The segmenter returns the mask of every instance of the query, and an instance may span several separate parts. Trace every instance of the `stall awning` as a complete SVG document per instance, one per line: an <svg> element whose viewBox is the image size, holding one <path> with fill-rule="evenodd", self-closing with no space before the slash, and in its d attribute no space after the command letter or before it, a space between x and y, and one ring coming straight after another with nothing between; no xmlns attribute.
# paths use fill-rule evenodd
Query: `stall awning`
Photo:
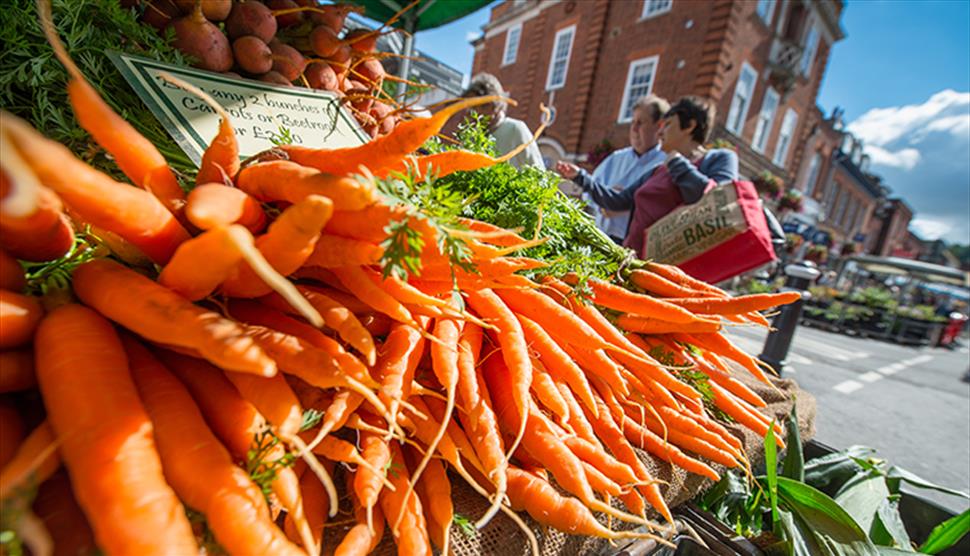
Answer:
<svg viewBox="0 0 970 556"><path fill-rule="evenodd" d="M936 282L965 287L970 286L970 273L958 269L921 261L894 257L879 257L867 255L857 255L846 260L855 262L858 267L873 273L903 275L909 275L928 282Z"/></svg>

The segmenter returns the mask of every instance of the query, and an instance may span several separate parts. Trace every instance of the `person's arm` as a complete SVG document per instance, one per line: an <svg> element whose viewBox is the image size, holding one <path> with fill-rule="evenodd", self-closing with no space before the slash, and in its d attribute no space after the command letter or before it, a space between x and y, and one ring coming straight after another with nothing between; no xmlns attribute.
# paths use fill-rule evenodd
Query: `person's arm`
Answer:
<svg viewBox="0 0 970 556"><path fill-rule="evenodd" d="M634 206L634 195L641 181L618 191L603 182L597 180L585 170L579 169L578 175L572 180L584 190L597 205L609 210L618 211L631 210Z"/></svg>
<svg viewBox="0 0 970 556"><path fill-rule="evenodd" d="M725 149L719 149L708 154L701 163L699 168L680 154L676 154L670 157L666 164L671 177L680 190L682 196L686 204L696 203L702 196L710 180L720 184L738 179L739 174L737 154L733 151Z"/></svg>

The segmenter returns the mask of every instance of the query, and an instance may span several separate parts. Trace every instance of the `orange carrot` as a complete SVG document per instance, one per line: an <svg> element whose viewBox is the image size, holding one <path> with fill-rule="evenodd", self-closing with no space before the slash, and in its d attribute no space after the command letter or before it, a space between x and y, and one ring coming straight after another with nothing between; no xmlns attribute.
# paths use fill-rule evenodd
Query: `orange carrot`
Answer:
<svg viewBox="0 0 970 556"><path fill-rule="evenodd" d="M185 214L189 221L200 229L206 230L221 226L236 224L242 225L254 234L264 230L266 223L266 215L258 201L239 189L216 183L201 183L188 194Z"/></svg>
<svg viewBox="0 0 970 556"><path fill-rule="evenodd" d="M51 535L54 546L53 556L74 556L86 554L96 554L98 550L91 528L76 500L66 471L60 470L39 486L38 492L33 504L33 510L42 521Z"/></svg>
<svg viewBox="0 0 970 556"><path fill-rule="evenodd" d="M379 544L384 532L384 517L379 507L364 507L358 497L351 494L354 508L354 515L356 523L347 533L335 550L334 556L365 556L373 551ZM357 471L350 480L356 481L356 476L361 470Z"/></svg>
<svg viewBox="0 0 970 556"><path fill-rule="evenodd" d="M688 298L709 295L706 291L702 293L675 283L653 272L638 269L631 271L628 279L635 285L648 293L661 297L672 298Z"/></svg>
<svg viewBox="0 0 970 556"><path fill-rule="evenodd" d="M741 314L768 309L774 307L791 303L801 298L801 293L796 291L788 291L772 294L759 294L747 295L730 298L711 297L684 299L673 299L668 301L695 313L712 314Z"/></svg>
<svg viewBox="0 0 970 556"><path fill-rule="evenodd" d="M756 410L744 406L743 402L736 399L727 391L715 383L710 383L711 390L714 395L714 403L719 409L746 427L763 437L766 435L770 427L757 412ZM781 437L776 434L776 442L780 448L784 448L785 444Z"/></svg>
<svg viewBox="0 0 970 556"><path fill-rule="evenodd" d="M324 233L320 238L315 247L313 252L304 264L311 266L316 266L324 268L332 268L344 266L362 266L378 264L384 252L383 248L373 242Z"/></svg>
<svg viewBox="0 0 970 556"><path fill-rule="evenodd" d="M26 280L23 268L18 261L4 250L0 249L0 289L3 289L19 293L26 285Z"/></svg>
<svg viewBox="0 0 970 556"><path fill-rule="evenodd" d="M565 445L584 461L592 465L609 478L623 485L630 485L640 482L632 468L626 464L620 462L614 458L601 447L576 436L564 438Z"/></svg>
<svg viewBox="0 0 970 556"><path fill-rule="evenodd" d="M556 378L565 382L570 386L575 394L584 405L595 413L596 409L592 391L583 371L564 349L550 337L548 333L534 321L520 315L518 317L526 338L532 348L538 352L546 370Z"/></svg>
<svg viewBox="0 0 970 556"><path fill-rule="evenodd" d="M721 480L719 474L708 465L685 454L681 450L650 431L628 416L625 416L623 430L628 440L638 447L663 460L678 466L689 472L709 478L715 481Z"/></svg>
<svg viewBox="0 0 970 556"><path fill-rule="evenodd" d="M632 313L677 323L686 323L700 320L693 313L666 301L629 291L621 287L592 277L587 283L592 291L591 300L597 304L618 311ZM575 277L566 276L565 281L575 283Z"/></svg>
<svg viewBox="0 0 970 556"><path fill-rule="evenodd" d="M25 433L23 421L18 411L12 401L8 400L0 399L0 469L1 471L14 456L24 438Z"/></svg>
<svg viewBox="0 0 970 556"><path fill-rule="evenodd" d="M239 172L236 185L246 193L261 201L287 201L295 204L310 195L319 195L331 199L335 210L351 211L363 209L377 200L374 187L356 179L339 174L333 175L320 172L309 167L285 160L277 160L250 165Z"/></svg>
<svg viewBox="0 0 970 556"><path fill-rule="evenodd" d="M519 244L524 243L526 240L513 231L496 226L483 221L467 218L459 218L458 222L473 232L477 232L479 238L485 239L489 243L496 245L508 247Z"/></svg>
<svg viewBox="0 0 970 556"><path fill-rule="evenodd" d="M30 341L43 315L43 309L37 298L19 294L6 290L0 289L0 349L6 349L21 345Z"/></svg>
<svg viewBox="0 0 970 556"><path fill-rule="evenodd" d="M68 218L64 213L64 207L59 197L52 190L38 185L36 206L29 213L22 216L12 216L5 210L0 210L0 232L3 248L16 258L31 261L47 261L56 259L68 253L74 244L74 230ZM20 280L15 280L13 290L20 290L23 286L23 271L20 269ZM4 157L16 155L17 150L8 145L4 150L8 151ZM0 172L0 180L7 180L6 172ZM15 271L20 267L14 260L11 269Z"/></svg>
<svg viewBox="0 0 970 556"><path fill-rule="evenodd" d="M276 372L276 365L243 331L240 326L216 314L194 305L177 294L141 275L116 263L104 259L88 262L78 267L73 274L74 293L85 303L109 318L149 340L168 345L197 350L204 358L224 369L272 377Z"/></svg>
<svg viewBox="0 0 970 556"><path fill-rule="evenodd" d="M255 243L256 247L272 268L283 275L288 275L302 266L313 250L323 226L329 218L332 211L332 204L329 199L316 195L311 195L284 210L269 227L266 233L256 239ZM222 290L228 295L234 297L256 297L270 293L274 289L252 266L239 265L235 274L223 283Z"/></svg>
<svg viewBox="0 0 970 556"><path fill-rule="evenodd" d="M628 313L618 316L615 324L622 329L643 334L663 334L679 332L688 333L715 333L721 330L722 326L719 322L712 320L700 320L689 323L673 323L662 320Z"/></svg>
<svg viewBox="0 0 970 556"><path fill-rule="evenodd" d="M294 145L284 145L279 147L296 163L336 175L345 175L359 173L361 165L376 174L393 167L407 155L421 147L425 141L437 133L452 116L467 108L498 100L501 97L480 97L461 100L439 111L429 118L416 118L399 123L393 132L357 147L351 147L339 149L316 149ZM387 515L389 519L395 516Z"/></svg>
<svg viewBox="0 0 970 556"><path fill-rule="evenodd" d="M391 453L387 440L377 434L366 431L359 431L362 457L371 464L371 468L359 467L353 478L353 491L366 513L366 522L368 526L375 525L373 508L377 504L386 476L386 470L391 458ZM380 472L373 472L374 467ZM364 417L365 421L370 418Z"/></svg>
<svg viewBox="0 0 970 556"><path fill-rule="evenodd" d="M322 542L324 530L327 524L328 516L333 514L327 491L317 477L312 472L306 471L298 479L299 483L298 487L302 497L306 515L306 520L310 525L310 531L313 541L313 546L320 547ZM292 515L288 513L284 525L291 537L296 537L298 532L295 520L291 519ZM331 475L333 471L333 465L325 460L322 464Z"/></svg>
<svg viewBox="0 0 970 556"><path fill-rule="evenodd" d="M43 421L19 445L9 461L5 463L0 472L0 498L7 500L17 495L18 491L29 491L52 475L60 466L61 460L57 450L57 441L54 433L48 421Z"/></svg>
<svg viewBox="0 0 970 556"><path fill-rule="evenodd" d="M399 522L401 526L391 529L400 554L431 555L432 553L426 530L426 525L420 500L416 495L405 496L409 481L409 476L402 453L397 444L390 444L391 455L391 465L395 472L389 474L389 478L396 490L383 489L380 495L380 502L382 511L390 523Z"/></svg>
<svg viewBox="0 0 970 556"><path fill-rule="evenodd" d="M569 407L559 391L550 375L541 367L541 363L533 361L534 372L531 388L539 402L547 409L560 418L561 422L568 422L569 414Z"/></svg>
<svg viewBox="0 0 970 556"><path fill-rule="evenodd" d="M154 425L154 432L166 478L182 500L205 515L208 525L219 544L231 552L250 551L267 554L304 554L271 522L263 493L243 469L234 464L230 455L207 426L197 406L184 386L136 340L126 336L124 343L131 367L131 374ZM189 458L186 454L187 447L191 449Z"/></svg>
<svg viewBox="0 0 970 556"><path fill-rule="evenodd" d="M729 358L737 362L762 382L771 384L755 359L735 346L732 342L721 334L673 334L673 338L680 342L690 344L700 348Z"/></svg>
<svg viewBox="0 0 970 556"><path fill-rule="evenodd" d="M454 509L451 496L451 485L444 465L437 459L430 459L420 479L412 477L412 481L416 481L416 489L428 526L430 539L438 547L442 554L448 554L450 542L449 533L454 516ZM406 459L409 464L409 468L416 464L419 458L414 449L410 448L405 450Z"/></svg>
<svg viewBox="0 0 970 556"><path fill-rule="evenodd" d="M185 196L165 159L155 146L108 106L93 87L89 84L61 44L52 20L49 1L39 2L41 26L56 55L70 76L67 89L74 113L79 123L114 159L123 172L137 185L151 192L174 213L179 213L184 203Z"/></svg>
<svg viewBox="0 0 970 556"><path fill-rule="evenodd" d="M159 265L166 263L179 244L188 238L187 232L163 204L150 193L117 182L79 160L64 146L43 137L22 120L5 112L0 115L0 127L43 184L56 192L61 199L85 221L115 233L133 244Z"/></svg>
<svg viewBox="0 0 970 556"><path fill-rule="evenodd" d="M698 291L708 292L713 297L724 297L728 294L714 286L700 280L694 278L675 266L648 262L646 262L646 269L674 283L684 287Z"/></svg>
<svg viewBox="0 0 970 556"><path fill-rule="evenodd" d="M625 397L630 394L629 386L623 375L621 367L615 362L601 349L590 350L567 344L563 346L567 353L585 370L588 377L597 377L607 382L611 388Z"/></svg>
<svg viewBox="0 0 970 556"><path fill-rule="evenodd" d="M399 302L372 282L361 267L351 266L332 269L342 285L347 288L355 295L374 309L389 316L396 321L406 324L412 324L416 321L409 311Z"/></svg>
<svg viewBox="0 0 970 556"><path fill-rule="evenodd" d="M153 436L153 427L131 379L124 350L110 323L93 311L78 305L65 305L51 312L38 327L35 348L38 380L50 423L61 443L58 449L70 474L77 499L91 524L100 547L110 553L150 554L197 553L198 549L182 505L166 482Z"/></svg>
<svg viewBox="0 0 970 556"><path fill-rule="evenodd" d="M504 289L497 292L505 303L517 313L525 316L534 321L545 329L552 336L564 342L580 346L589 350L601 349L611 347L593 329L573 313L547 296L533 290L513 289Z"/></svg>
<svg viewBox="0 0 970 556"><path fill-rule="evenodd" d="M426 317L418 317L420 328L413 326L396 323L392 325L391 331L379 350L374 373L379 378L381 385L379 393L381 400L388 404L392 422L388 424L393 425L401 401L408 398L414 373L423 354L425 342L423 328L427 323Z"/></svg>

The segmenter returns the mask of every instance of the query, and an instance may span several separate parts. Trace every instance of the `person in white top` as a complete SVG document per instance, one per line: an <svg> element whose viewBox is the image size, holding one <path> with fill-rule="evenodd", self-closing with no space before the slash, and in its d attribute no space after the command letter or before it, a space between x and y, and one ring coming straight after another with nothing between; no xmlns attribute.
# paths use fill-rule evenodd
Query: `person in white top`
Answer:
<svg viewBox="0 0 970 556"><path fill-rule="evenodd" d="M532 166L545 171L545 165L537 146L532 140L533 135L525 122L506 116L507 104L504 102L496 102L473 108L481 115L490 117L489 128L496 142L497 155L501 156L511 151L525 143L530 143L527 148L508 161L515 167L521 169L527 166ZM500 82L494 75L487 73L482 73L474 77L462 97L492 96L490 95L507 96Z"/></svg>
<svg viewBox="0 0 970 556"><path fill-rule="evenodd" d="M659 137L661 119L671 106L662 98L652 94L640 98L635 103L629 133L630 146L613 152L597 166L591 175L574 164L562 161L557 163L556 170L561 176L574 182L584 190L586 198L597 205L596 226L620 244L625 237L634 205L634 192L654 170L665 161L666 155L661 149Z"/></svg>

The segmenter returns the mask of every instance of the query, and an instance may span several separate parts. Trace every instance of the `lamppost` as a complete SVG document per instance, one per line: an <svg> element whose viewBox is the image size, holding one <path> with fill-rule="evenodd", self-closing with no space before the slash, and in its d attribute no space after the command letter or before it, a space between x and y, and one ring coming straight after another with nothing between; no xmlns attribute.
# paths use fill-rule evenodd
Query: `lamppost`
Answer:
<svg viewBox="0 0 970 556"><path fill-rule="evenodd" d="M798 301L782 307L779 313L772 322L772 330L767 336L764 347L759 359L769 365L781 376L787 355L802 312L804 301L811 295L807 290L818 277L820 273L810 260L787 265L784 270L787 277L783 290L800 292L802 297Z"/></svg>

